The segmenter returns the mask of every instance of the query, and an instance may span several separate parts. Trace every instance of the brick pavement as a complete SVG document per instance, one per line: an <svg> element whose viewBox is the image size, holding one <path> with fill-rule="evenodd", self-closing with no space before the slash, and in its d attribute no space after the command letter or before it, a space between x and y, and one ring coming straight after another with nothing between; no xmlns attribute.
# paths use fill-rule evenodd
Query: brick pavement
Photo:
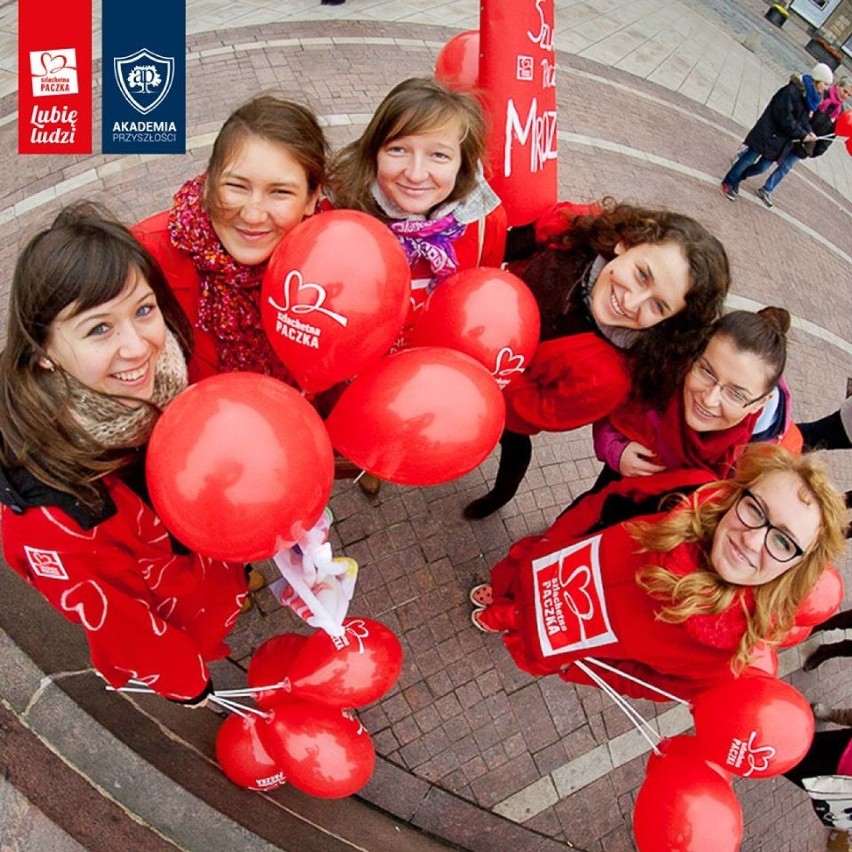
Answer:
<svg viewBox="0 0 852 852"><path fill-rule="evenodd" d="M457 482L422 490L385 485L378 499L370 502L350 483L337 483L332 500L335 548L357 558L363 568L351 612L379 618L401 637L406 653L402 678L391 694L362 714L386 762L364 797L467 848L501 849L510 836L516 848L528 848L548 837L590 850L632 849L629 813L644 772L644 758L624 717L595 691L527 677L516 669L498 641L469 627L467 591L518 536L543 529L567 502L591 484L597 470L587 429L573 434L536 438L533 467L518 497L498 515L476 524L462 520L459 509L493 479L494 459ZM745 190L736 205L722 198L717 185L742 134L742 127L709 107L621 70L561 51L559 55L560 197L578 199L605 195L674 207L702 219L723 240L733 260L737 298L788 306L797 317L787 372L800 418L818 416L837 406L851 371L849 276L852 239L849 202L815 177L791 174L775 210L768 211ZM334 146L351 139L385 91L403 75L429 73L438 49L455 30L407 23L298 21L200 33L190 38L189 116L193 150L185 157L21 158L0 176L0 224L4 293L18 247L64 203L84 196L103 201L129 222L163 208L180 182L202 168L213 134L231 108L250 92L273 86L312 104L328 120ZM784 781L736 781L746 818L746 849L818 849L825 835L801 792ZM262 593L235 633L229 677L237 678L256 644L278 632L300 628L294 618ZM798 650L784 652L784 670L809 698L843 704L852 697L852 683L837 660L808 675L798 670ZM640 711L671 733L689 722L671 706L639 702ZM852 453L834 453L830 462L840 485L852 488ZM532 831L521 845L490 813L506 816ZM0 143L14 145L15 124L0 125ZM431 817L412 796L441 801ZM845 347L828 342L820 328L847 341ZM0 102L0 116L12 109L11 95ZM229 44L243 47L224 53L208 53Z"/></svg>

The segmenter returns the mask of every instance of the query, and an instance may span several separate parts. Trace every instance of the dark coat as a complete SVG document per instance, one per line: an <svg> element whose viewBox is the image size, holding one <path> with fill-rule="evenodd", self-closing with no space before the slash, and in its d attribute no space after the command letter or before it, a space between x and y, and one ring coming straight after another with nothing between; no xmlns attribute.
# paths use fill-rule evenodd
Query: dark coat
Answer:
<svg viewBox="0 0 852 852"><path fill-rule="evenodd" d="M809 121L809 111L804 83L795 75L788 84L777 91L760 117L745 139L745 144L750 148L757 151L767 160L775 161L780 158L793 140L802 139L812 130Z"/></svg>

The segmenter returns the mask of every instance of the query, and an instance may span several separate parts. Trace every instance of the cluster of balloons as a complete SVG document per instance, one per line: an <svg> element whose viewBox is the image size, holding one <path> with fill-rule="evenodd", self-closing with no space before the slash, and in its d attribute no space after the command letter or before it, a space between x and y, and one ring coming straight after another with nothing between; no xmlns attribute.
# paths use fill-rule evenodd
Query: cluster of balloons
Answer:
<svg viewBox="0 0 852 852"><path fill-rule="evenodd" d="M309 636L287 633L270 638L256 650L247 669L250 687L272 687L254 694L256 702L266 715L230 716L222 724L216 740L217 759L225 774L235 783L250 790L267 791L288 783L302 792L321 798L341 798L359 791L371 777L376 760L371 736L351 711L378 700L396 683L402 668L402 650L398 639L384 624L367 618L352 618L345 621L346 636L336 640L320 630Z"/></svg>
<svg viewBox="0 0 852 852"><path fill-rule="evenodd" d="M814 733L814 719L808 702L794 687L777 679L778 661L774 648L763 644L754 651L748 667L740 678L702 693L692 706L695 736L677 736L661 743L662 756L653 755L648 761L646 778L638 795L634 813L634 832L639 852L661 852L673 849L694 852L711 848L720 852L738 849L744 832L741 808L731 785L732 776L764 778L782 774L797 764L809 749ZM794 626L781 644L787 646L801 642L815 626L837 610L844 597L843 578L834 566L828 566L798 609Z"/></svg>
<svg viewBox="0 0 852 852"><path fill-rule="evenodd" d="M334 449L371 473L398 484L429 485L450 481L472 470L492 451L502 430L506 410L499 390L528 364L539 338L539 317L534 298L520 279L496 268L457 273L435 290L420 315L414 348L391 356L385 355L399 335L409 313L410 275L407 259L396 237L381 223L361 211L327 211L300 224L284 238L271 257L262 286L262 319L273 349L307 392L317 393L348 382L327 423Z"/></svg>
<svg viewBox="0 0 852 852"><path fill-rule="evenodd" d="M762 673L754 673L706 691L695 700L693 707L695 735L674 737L662 744L662 755L649 758L645 779L637 797L633 819L634 834L639 852L668 852L673 849L694 852L712 849L716 852L734 852L740 848L743 832L742 810L731 786L732 776L767 778L786 772L803 758L813 738L814 720L808 702L796 689L785 682Z"/></svg>

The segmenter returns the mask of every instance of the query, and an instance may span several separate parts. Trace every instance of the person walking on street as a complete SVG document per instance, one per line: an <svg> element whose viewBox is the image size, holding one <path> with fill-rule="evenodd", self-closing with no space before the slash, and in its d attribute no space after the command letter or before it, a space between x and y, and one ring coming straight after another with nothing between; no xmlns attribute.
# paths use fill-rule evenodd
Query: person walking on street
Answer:
<svg viewBox="0 0 852 852"><path fill-rule="evenodd" d="M777 91L755 125L746 136L744 149L722 180L721 191L731 202L737 199L741 181L763 173L775 162L781 159L789 145L795 140L814 142L817 138L809 122L810 114L819 107L824 90L833 83L833 73L827 64L817 63L809 74L792 76L788 84Z"/></svg>

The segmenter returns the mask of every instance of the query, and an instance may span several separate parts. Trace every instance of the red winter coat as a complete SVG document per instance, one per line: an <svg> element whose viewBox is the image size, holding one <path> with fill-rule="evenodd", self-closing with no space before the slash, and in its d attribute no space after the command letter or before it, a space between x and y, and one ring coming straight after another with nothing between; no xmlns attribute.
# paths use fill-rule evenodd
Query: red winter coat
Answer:
<svg viewBox="0 0 852 852"><path fill-rule="evenodd" d="M662 565L681 577L702 568L698 544L682 544L669 553L643 553L622 522L591 536L578 531L591 520L582 500L576 509L564 513L544 535L525 538L514 544L506 558L493 567L491 574L494 602L481 616L484 623L505 631L504 642L520 668L534 675L559 674L564 679L585 684L594 683L573 663L588 657L601 660L625 674L637 677L682 699L690 700L703 690L734 678L730 663L747 626L739 599L717 616L696 615L677 625L656 620L661 604L636 585L636 571L648 564ZM589 664L589 668L622 693L663 702L668 699L627 679ZM642 518L652 523L666 516L659 513ZM751 595L743 590L745 604L751 606ZM592 495L595 502L606 496Z"/></svg>
<svg viewBox="0 0 852 852"><path fill-rule="evenodd" d="M223 640L235 624L247 590L244 565L213 560L195 554L177 555L159 517L129 486L113 475L103 481L116 511L89 528L49 501L51 490L32 480L18 493L4 487L0 517L3 551L7 563L34 587L68 620L81 625L87 637L93 665L113 687L124 686L130 677L141 680L158 693L179 700L192 699L205 692L210 676L205 662L224 657L229 651Z"/></svg>

